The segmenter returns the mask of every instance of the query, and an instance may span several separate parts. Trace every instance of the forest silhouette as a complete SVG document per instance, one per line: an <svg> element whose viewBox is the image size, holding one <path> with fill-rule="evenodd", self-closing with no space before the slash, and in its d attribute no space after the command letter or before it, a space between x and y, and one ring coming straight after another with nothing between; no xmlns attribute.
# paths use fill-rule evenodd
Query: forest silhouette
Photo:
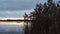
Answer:
<svg viewBox="0 0 60 34"><path fill-rule="evenodd" d="M26 17L30 17L32 20L31 30L30 34L60 34L60 1L58 1L58 3L53 2L53 0L46 0L48 1L43 4L41 2L40 4L36 4L36 6L33 12L32 13L31 11L29 16L27 16L29 14L25 14L26 16ZM28 32L28 30L25 31ZM27 34L29 33L24 33ZM26 27L26 29L27 29L27 28Z"/></svg>

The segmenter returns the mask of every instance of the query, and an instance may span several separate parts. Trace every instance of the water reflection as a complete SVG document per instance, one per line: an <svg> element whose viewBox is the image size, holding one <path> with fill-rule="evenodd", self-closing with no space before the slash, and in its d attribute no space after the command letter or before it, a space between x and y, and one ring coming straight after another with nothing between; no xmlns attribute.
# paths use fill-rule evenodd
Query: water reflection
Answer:
<svg viewBox="0 0 60 34"><path fill-rule="evenodd" d="M23 22L17 23L19 22L0 22L0 34L24 34L24 29L27 24ZM28 23L30 27L30 25L32 24Z"/></svg>

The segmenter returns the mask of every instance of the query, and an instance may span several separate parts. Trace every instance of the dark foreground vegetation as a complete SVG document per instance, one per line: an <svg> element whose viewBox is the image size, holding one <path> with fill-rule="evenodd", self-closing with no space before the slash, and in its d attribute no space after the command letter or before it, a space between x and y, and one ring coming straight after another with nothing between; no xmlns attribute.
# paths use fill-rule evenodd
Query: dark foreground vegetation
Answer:
<svg viewBox="0 0 60 34"><path fill-rule="evenodd" d="M53 0L46 0L48 1L43 4L41 4L41 3L36 5L36 7L33 12L30 12L32 13L28 16L26 14L26 17L29 17L32 19L32 23L31 30L30 34L60 34L60 1L58 1L58 3L53 2ZM25 31L27 32L29 30ZM25 33L27 34L29 33L27 33Z"/></svg>

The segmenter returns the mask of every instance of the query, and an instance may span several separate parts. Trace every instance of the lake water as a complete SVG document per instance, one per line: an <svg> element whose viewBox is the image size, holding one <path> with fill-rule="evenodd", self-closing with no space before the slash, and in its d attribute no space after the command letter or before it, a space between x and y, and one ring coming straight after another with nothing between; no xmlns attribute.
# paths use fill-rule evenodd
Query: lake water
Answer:
<svg viewBox="0 0 60 34"><path fill-rule="evenodd" d="M24 34L24 31L26 23L22 22L19 23L15 22L0 22L0 34ZM25 25L24 26L24 24L25 24ZM29 24L29 26L30 26L30 25Z"/></svg>

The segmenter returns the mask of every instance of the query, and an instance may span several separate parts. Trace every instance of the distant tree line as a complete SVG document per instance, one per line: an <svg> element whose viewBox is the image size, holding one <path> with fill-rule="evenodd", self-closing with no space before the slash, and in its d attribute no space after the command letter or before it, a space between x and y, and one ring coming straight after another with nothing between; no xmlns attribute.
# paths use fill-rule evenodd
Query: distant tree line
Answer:
<svg viewBox="0 0 60 34"><path fill-rule="evenodd" d="M29 17L32 19L32 23L31 30L30 34L60 34L60 1L57 2L59 3L54 3L53 0L46 0L48 1L43 4L41 2L40 4L36 4L36 6L33 12L30 13Z"/></svg>

